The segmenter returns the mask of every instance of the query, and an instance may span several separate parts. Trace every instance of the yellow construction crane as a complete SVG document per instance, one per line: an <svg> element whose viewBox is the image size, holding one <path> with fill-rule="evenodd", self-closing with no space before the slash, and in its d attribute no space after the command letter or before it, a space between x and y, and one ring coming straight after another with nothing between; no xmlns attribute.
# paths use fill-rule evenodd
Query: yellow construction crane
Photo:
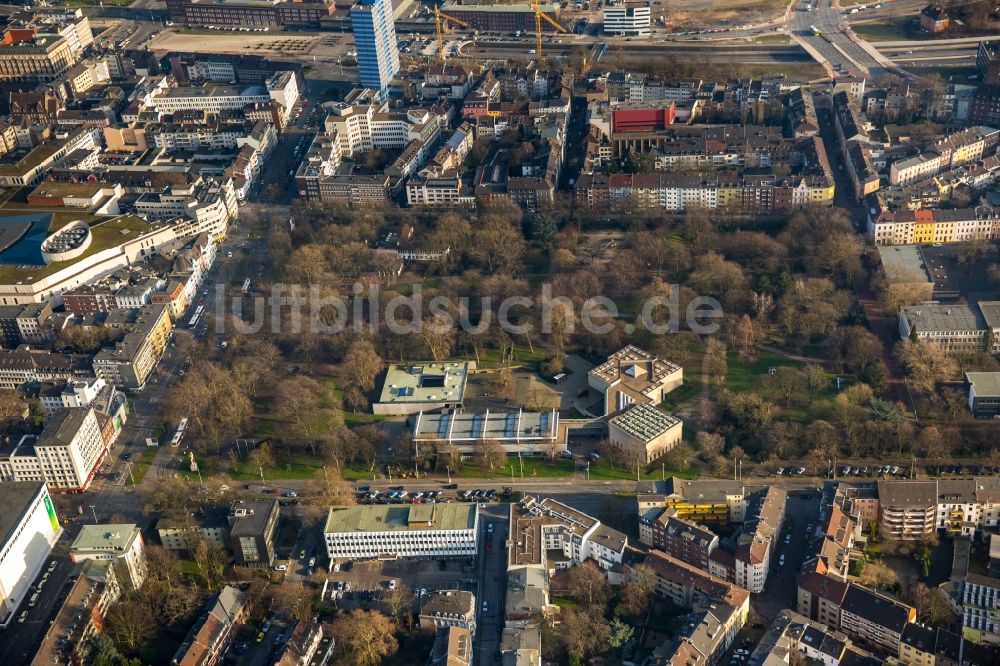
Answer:
<svg viewBox="0 0 1000 666"><path fill-rule="evenodd" d="M539 0L532 0L531 7L534 13L534 17L536 37L536 47L537 61L540 66L544 66L544 60L542 50L542 41L541 22L543 19L558 31L563 33L567 32L565 28L542 11Z"/></svg>
<svg viewBox="0 0 1000 666"><path fill-rule="evenodd" d="M465 27L469 27L469 24L457 18L450 16L440 11L439 6L435 4L433 7L433 11L435 18L436 39L437 41L439 58L444 62L445 58L443 39L443 32L447 27L447 22L450 21Z"/></svg>

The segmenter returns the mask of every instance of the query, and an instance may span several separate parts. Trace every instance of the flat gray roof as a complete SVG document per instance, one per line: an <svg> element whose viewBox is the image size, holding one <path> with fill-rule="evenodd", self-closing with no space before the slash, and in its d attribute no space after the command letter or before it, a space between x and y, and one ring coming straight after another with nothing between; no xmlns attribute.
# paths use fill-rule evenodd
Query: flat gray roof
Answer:
<svg viewBox="0 0 1000 666"><path fill-rule="evenodd" d="M558 411L550 412L497 412L437 414L420 412L416 418L414 428L414 439L418 441L441 440L441 441L522 440L556 439L558 431Z"/></svg>
<svg viewBox="0 0 1000 666"><path fill-rule="evenodd" d="M898 246L882 246L878 248L884 272L890 283L933 283L932 278L927 268L922 251L918 245L902 245Z"/></svg>
<svg viewBox="0 0 1000 666"><path fill-rule="evenodd" d="M382 403L435 402L454 402L461 401L464 394L468 373L471 365L469 361L454 361L450 362L420 362L389 365L379 400Z"/></svg>
<svg viewBox="0 0 1000 666"><path fill-rule="evenodd" d="M12 530L16 527L35 498L41 492L42 482L33 481L0 483L0 548L10 540Z"/></svg>
<svg viewBox="0 0 1000 666"><path fill-rule="evenodd" d="M974 391L977 396L1000 397L1000 372L967 372L965 375L967 381L971 384Z"/></svg>
<svg viewBox="0 0 1000 666"><path fill-rule="evenodd" d="M474 528L478 509L475 503L469 504L420 504L397 506L386 505L358 506L335 506L330 508L324 531L326 533L402 531L411 530L465 530Z"/></svg>
<svg viewBox="0 0 1000 666"><path fill-rule="evenodd" d="M933 332L959 332L985 329L985 321L980 313L970 305L964 304L943 305L939 304L902 307L901 311L910 323L911 327L915 327L918 333Z"/></svg>

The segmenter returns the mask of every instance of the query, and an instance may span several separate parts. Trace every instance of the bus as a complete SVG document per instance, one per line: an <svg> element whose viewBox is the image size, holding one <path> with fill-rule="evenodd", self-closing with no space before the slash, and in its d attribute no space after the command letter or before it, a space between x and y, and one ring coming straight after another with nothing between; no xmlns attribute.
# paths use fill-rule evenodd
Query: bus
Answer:
<svg viewBox="0 0 1000 666"><path fill-rule="evenodd" d="M199 305L196 309L194 314L189 322L189 328L194 328L198 323L203 314L204 310L204 305Z"/></svg>
<svg viewBox="0 0 1000 666"><path fill-rule="evenodd" d="M251 281L248 277L244 282L241 289L241 294L246 295L250 291Z"/></svg>
<svg viewBox="0 0 1000 666"><path fill-rule="evenodd" d="M814 25L811 25L809 29L814 36L820 36L820 32L818 28Z"/></svg>
<svg viewBox="0 0 1000 666"><path fill-rule="evenodd" d="M171 440L171 447L179 447L183 437L188 421L187 416L180 419L176 432Z"/></svg>

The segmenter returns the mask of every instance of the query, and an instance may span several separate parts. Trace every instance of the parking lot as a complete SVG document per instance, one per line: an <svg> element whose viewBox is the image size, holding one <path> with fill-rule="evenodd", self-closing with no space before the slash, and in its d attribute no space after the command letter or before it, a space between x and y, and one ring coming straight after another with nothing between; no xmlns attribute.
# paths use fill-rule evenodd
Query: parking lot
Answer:
<svg viewBox="0 0 1000 666"><path fill-rule="evenodd" d="M376 604L395 589L408 589L413 595L413 609L418 610L420 597L430 591L452 589L476 592L476 570L472 558L450 558L446 559L412 560L366 560L340 564L340 570L330 572L327 576L329 583L326 600L331 601L339 608L347 610Z"/></svg>
<svg viewBox="0 0 1000 666"><path fill-rule="evenodd" d="M509 488L498 490L494 488L468 489L458 489L456 484L449 484L454 487L439 491L417 491L409 492L402 486L394 486L388 489L378 489L365 485L357 487L357 500L359 504L369 505L374 504L411 504L434 503L471 502L487 503L497 501L509 495Z"/></svg>

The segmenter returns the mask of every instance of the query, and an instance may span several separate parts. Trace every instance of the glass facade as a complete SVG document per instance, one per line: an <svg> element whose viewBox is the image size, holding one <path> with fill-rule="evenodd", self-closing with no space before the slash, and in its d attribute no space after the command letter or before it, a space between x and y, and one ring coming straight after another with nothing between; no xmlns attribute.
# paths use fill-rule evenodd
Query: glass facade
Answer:
<svg viewBox="0 0 1000 666"><path fill-rule="evenodd" d="M399 71L399 56L393 18L388 0L363 0L350 11L353 32L355 39L361 85L384 93L393 77Z"/></svg>

